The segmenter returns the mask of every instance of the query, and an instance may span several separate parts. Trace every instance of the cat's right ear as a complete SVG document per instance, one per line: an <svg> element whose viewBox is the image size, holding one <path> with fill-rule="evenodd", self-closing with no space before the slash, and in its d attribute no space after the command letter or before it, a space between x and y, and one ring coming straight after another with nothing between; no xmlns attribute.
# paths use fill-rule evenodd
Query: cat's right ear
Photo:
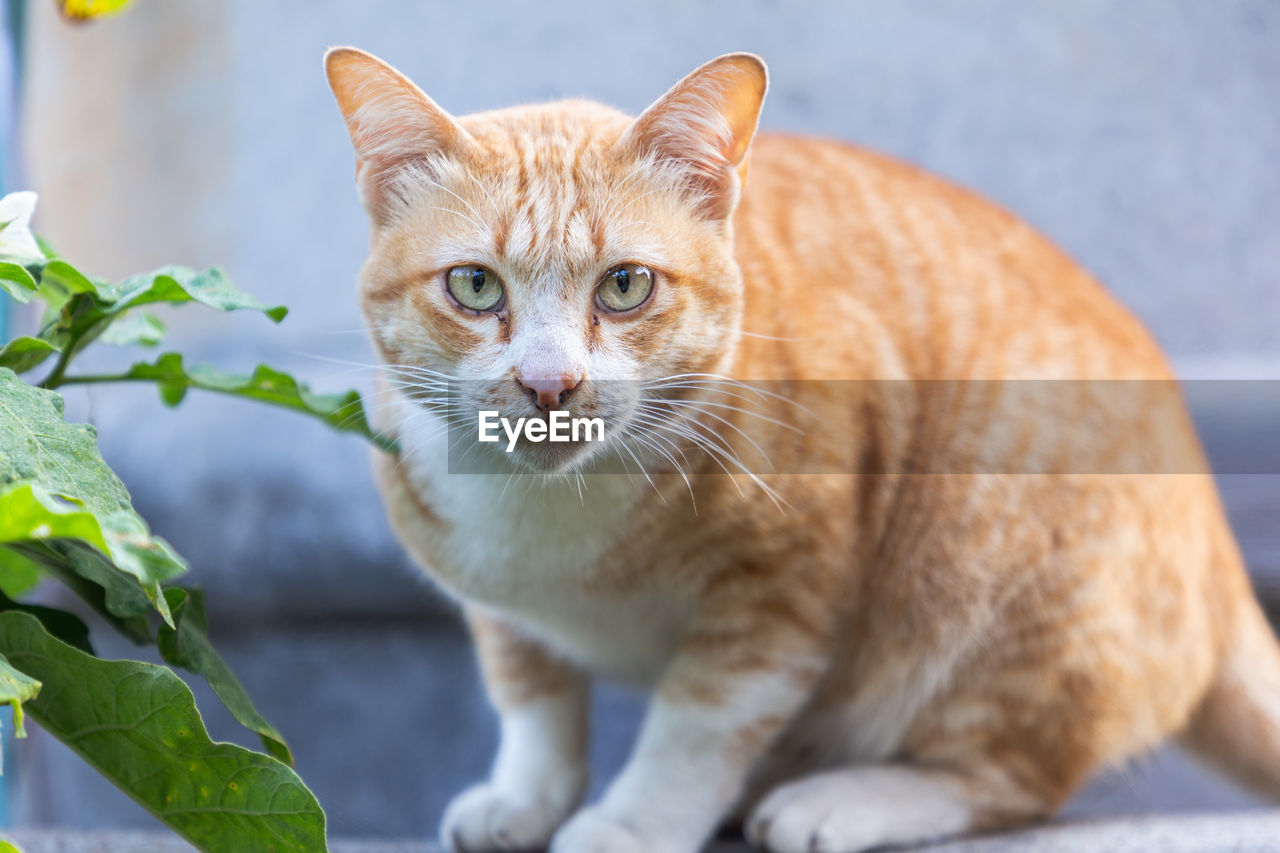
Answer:
<svg viewBox="0 0 1280 853"><path fill-rule="evenodd" d="M329 49L325 56L325 67L328 80L346 124L356 155L356 175L361 201L375 222L384 222L389 215L402 188L398 180L413 165L429 167L432 158L459 154L475 142L455 119L437 105L411 81L397 70L371 54L348 46Z"/></svg>

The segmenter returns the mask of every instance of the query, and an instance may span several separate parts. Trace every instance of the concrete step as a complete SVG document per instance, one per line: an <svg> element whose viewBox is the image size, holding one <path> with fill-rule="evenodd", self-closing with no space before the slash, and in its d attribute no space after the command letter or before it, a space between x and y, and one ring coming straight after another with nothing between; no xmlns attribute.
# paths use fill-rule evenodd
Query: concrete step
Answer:
<svg viewBox="0 0 1280 853"><path fill-rule="evenodd" d="M1274 853L1280 849L1280 809L1248 814L1153 815L1136 818L1070 822L912 848L927 853L1136 853L1224 853ZM16 830L0 833L20 846L24 853L191 853L195 848L167 834L144 832L81 832L62 830ZM441 849L424 841L371 841L338 839L330 843L330 853L442 853ZM743 843L721 843L714 844L706 853L746 853L750 849Z"/></svg>
<svg viewBox="0 0 1280 853"><path fill-rule="evenodd" d="M294 748L298 771L327 811L332 835L375 838L432 837L450 797L486 775L496 743L496 722L483 697L466 638L453 626L428 618L416 625L372 620L325 621L263 633L223 621L219 645L267 718L276 723ZM13 772L6 777L17 797L12 815L16 825L89 829L155 827L153 819L103 780L74 754L37 727L28 726L30 737L10 746ZM1070 801L1063 815L1072 820L1150 813L1260 809L1265 804L1169 747L1101 776ZM645 705L642 695L606 684L597 691L594 710L591 796L597 796L626 760ZM213 738L257 746L201 683L193 679L197 700ZM99 642L99 651L106 656L138 655L132 646Z"/></svg>

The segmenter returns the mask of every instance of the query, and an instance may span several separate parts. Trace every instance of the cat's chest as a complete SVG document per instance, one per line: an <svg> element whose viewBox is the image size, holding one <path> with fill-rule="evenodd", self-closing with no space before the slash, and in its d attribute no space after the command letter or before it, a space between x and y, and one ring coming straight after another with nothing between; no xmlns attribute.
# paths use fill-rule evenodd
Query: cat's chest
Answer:
<svg viewBox="0 0 1280 853"><path fill-rule="evenodd" d="M656 676L668 657L693 602L683 592L663 584L660 573L641 571L655 555L647 549L619 549L644 497L635 484L626 477L588 477L582 482L472 474L450 474L424 461L410 469L408 481L441 520L430 550L440 555L431 568L443 585L460 598L503 614L567 657L599 673L631 681L647 681Z"/></svg>

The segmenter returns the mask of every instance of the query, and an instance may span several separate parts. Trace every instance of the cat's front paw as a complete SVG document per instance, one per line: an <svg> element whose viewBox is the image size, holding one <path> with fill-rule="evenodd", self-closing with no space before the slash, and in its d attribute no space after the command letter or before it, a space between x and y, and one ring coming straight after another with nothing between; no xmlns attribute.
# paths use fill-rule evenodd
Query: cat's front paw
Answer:
<svg viewBox="0 0 1280 853"><path fill-rule="evenodd" d="M536 797L520 797L487 784L481 784L467 790L453 800L446 811L441 828L442 843L452 853L495 853L499 851L543 850L568 814L569 809Z"/></svg>
<svg viewBox="0 0 1280 853"><path fill-rule="evenodd" d="M556 833L550 848L550 853L654 853L655 848L643 840L635 831L607 815L599 807L584 809L577 814Z"/></svg>

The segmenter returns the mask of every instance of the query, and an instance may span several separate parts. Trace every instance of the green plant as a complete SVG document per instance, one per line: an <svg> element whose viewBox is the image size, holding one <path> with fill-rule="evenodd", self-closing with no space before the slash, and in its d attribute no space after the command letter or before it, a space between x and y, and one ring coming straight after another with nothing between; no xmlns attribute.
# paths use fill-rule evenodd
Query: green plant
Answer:
<svg viewBox="0 0 1280 853"><path fill-rule="evenodd" d="M8 340L0 351L0 675L0 701L12 705L17 736L23 736L24 712L155 816L199 848L208 851L325 851L325 816L316 799L290 767L293 758L282 736L264 719L209 640L203 592L172 584L188 570L185 561L135 513L124 485L99 455L94 427L64 421L64 401L56 389L75 384L126 381L154 382L164 402L176 406L191 387L280 405L357 434L392 452L395 446L371 430L358 394L318 395L285 373L261 365L250 375L231 375L206 366L187 366L180 355L171 352L117 374L83 374L70 367L90 343L158 345L165 327L145 306L197 304L220 311L252 310L279 323L287 310L263 305L235 289L217 268L198 272L173 266L113 284L87 276L34 239L27 228L35 195L23 192L0 199L0 287L17 302L44 302L43 318L37 333ZM45 577L66 585L108 624L138 644L155 644L163 661L204 678L237 720L260 737L264 753L210 740L188 687L169 667L128 660L108 661L94 656L87 625L73 614L21 601ZM19 377L36 370L44 377L33 385Z"/></svg>

